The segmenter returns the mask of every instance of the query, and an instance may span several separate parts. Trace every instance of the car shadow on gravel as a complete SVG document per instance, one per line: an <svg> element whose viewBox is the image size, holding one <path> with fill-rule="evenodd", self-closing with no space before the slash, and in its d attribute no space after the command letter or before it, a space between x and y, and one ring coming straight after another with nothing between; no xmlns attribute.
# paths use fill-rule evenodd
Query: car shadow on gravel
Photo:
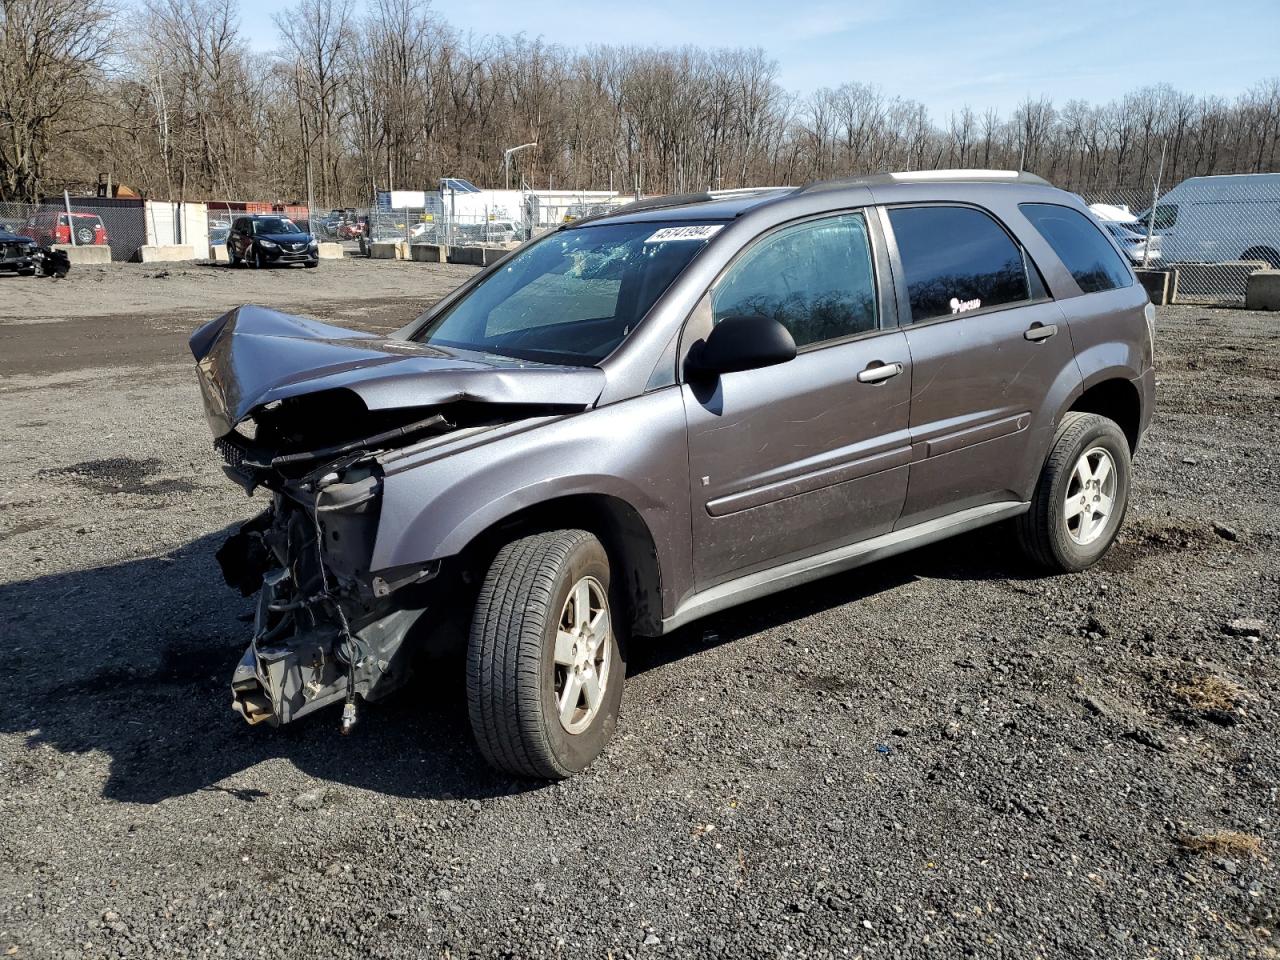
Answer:
<svg viewBox="0 0 1280 960"><path fill-rule="evenodd" d="M762 631L772 629L903 586L917 579L942 579L963 581L1028 580L1039 579L1020 552L1009 527L997 524L757 600L696 622L657 642L637 644L628 655L628 675L634 675Z"/></svg>
<svg viewBox="0 0 1280 960"><path fill-rule="evenodd" d="M102 796L122 802L152 803L202 790L218 790L246 803L261 798L279 777L263 778L254 770L265 761L282 758L316 779L406 797L477 798L539 788L496 775L483 763L474 747L466 715L462 656L440 660L385 703L366 705L353 734L340 736L337 710L325 710L279 729L249 727L230 711L228 680L248 640L250 603L224 587L212 555L231 527L158 556L0 586L3 632L11 638L6 671L0 674L0 730L23 737L33 750L44 744L68 755L102 754L110 761ZM1023 575L1006 538L999 533L979 532L793 590L711 618L663 640L634 644L628 672L641 673L732 640L893 589L921 576L982 580ZM36 776L59 765L35 762L24 765Z"/></svg>
<svg viewBox="0 0 1280 960"><path fill-rule="evenodd" d="M495 775L475 753L466 716L462 659L442 660L386 703L366 705L352 734L340 736L337 710L323 711L282 728L250 727L230 710L229 678L248 641L251 604L224 586L212 556L230 528L156 557L0 585L0 630L6 638L6 666L0 673L0 731L21 737L33 751L45 744L66 755L104 755L110 766L101 792L107 799L148 804L202 790L218 790L250 803L280 780L255 771L264 761L283 758L312 778L388 794L415 797L486 797L530 788ZM15 765L29 777L52 776L64 764L33 755Z"/></svg>

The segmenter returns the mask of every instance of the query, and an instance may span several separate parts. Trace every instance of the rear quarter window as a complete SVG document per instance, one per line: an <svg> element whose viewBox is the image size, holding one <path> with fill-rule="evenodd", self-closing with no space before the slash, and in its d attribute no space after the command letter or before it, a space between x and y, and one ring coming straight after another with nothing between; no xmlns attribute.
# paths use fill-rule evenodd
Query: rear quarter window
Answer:
<svg viewBox="0 0 1280 960"><path fill-rule="evenodd" d="M1020 211L1048 243L1072 275L1083 292L1092 293L1130 286L1134 281L1134 276L1119 254L1097 226L1084 214L1069 207L1045 203L1025 203L1019 205Z"/></svg>

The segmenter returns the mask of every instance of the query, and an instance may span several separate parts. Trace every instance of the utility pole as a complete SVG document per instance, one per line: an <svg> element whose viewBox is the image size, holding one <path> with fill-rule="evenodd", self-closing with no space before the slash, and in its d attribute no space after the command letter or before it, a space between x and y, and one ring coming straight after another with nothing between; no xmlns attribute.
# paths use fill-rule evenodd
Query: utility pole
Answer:
<svg viewBox="0 0 1280 960"><path fill-rule="evenodd" d="M521 151L532 148L537 146L537 142L535 141L510 148L504 150L503 157L503 164L505 172L505 188L510 190L510 164L512 156Z"/></svg>
<svg viewBox="0 0 1280 960"><path fill-rule="evenodd" d="M1154 231L1154 222L1161 185L1167 145L1167 141L1162 143L1161 155L1157 175L1153 181L1153 194L1151 208L1147 218L1148 222L1147 227L1146 240L1144 246L1142 265L1145 270L1148 266Z"/></svg>
<svg viewBox="0 0 1280 960"><path fill-rule="evenodd" d="M310 130L310 125L303 109L303 90L301 72L301 65L300 61L295 64L295 87L301 136L304 144L304 167L308 206L308 233L314 233L312 221L314 205L312 165L312 152L314 144L314 139Z"/></svg>

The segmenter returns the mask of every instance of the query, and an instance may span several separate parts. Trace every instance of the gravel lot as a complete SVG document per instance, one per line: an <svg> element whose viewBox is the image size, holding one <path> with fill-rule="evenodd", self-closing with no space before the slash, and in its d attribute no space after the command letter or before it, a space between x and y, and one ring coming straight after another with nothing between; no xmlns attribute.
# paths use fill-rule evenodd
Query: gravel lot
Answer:
<svg viewBox="0 0 1280 960"><path fill-rule="evenodd" d="M365 714L351 737L339 737L337 710L277 731L247 727L229 710L228 678L247 638L248 603L222 585L212 555L228 527L257 510L218 471L184 340L193 326L246 299L374 329L394 329L467 275L468 268L352 260L294 272L124 265L80 270L63 282L0 278L0 619L6 660L0 680L0 952L20 957L461 957L465 956L1264 957L1277 956L1276 797L1280 774L1280 588L1280 317L1185 306L1160 313L1160 411L1137 465L1137 488L1122 540L1099 568L1078 576L1030 579L1002 531L981 532L749 606L634 650L621 727L608 755L580 778L552 787L499 779L472 752L458 662Z"/></svg>

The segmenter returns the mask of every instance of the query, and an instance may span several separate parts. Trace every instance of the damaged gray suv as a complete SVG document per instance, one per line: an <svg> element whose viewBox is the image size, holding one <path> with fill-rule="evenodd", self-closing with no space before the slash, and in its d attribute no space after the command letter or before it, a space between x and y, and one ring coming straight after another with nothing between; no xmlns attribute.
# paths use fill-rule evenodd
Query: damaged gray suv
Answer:
<svg viewBox="0 0 1280 960"><path fill-rule="evenodd" d="M1153 407L1153 310L1124 257L1078 199L1026 174L966 171L867 177L792 188L658 198L573 223L522 246L392 336L372 336L252 306L237 308L192 335L206 412L228 474L249 491L268 490L271 506L241 527L217 553L227 582L258 599L252 642L232 678L234 707L250 722L285 723L340 702L347 730L362 700L378 700L406 680L416 659L465 642L466 689L474 737L492 765L516 775L560 779L583 769L605 748L619 718L628 646L741 602L997 521L1011 521L1031 563L1046 571L1078 571L1096 562L1113 542L1129 501L1131 464Z"/></svg>

